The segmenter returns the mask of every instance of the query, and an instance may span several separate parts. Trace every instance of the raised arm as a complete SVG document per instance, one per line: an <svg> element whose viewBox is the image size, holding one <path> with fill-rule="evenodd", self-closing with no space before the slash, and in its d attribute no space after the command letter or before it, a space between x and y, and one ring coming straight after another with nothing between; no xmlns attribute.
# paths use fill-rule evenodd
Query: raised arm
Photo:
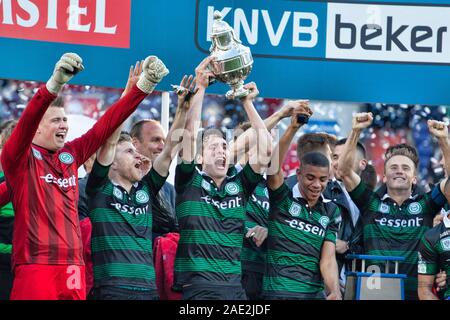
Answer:
<svg viewBox="0 0 450 320"><path fill-rule="evenodd" d="M439 145L441 149L444 161L445 169L444 167L445 172L450 173L450 143L447 125L443 122L438 121L434 120L428 120L428 124L429 130L432 135L437 138ZM444 195L450 204L450 181L448 177L440 182L440 187L441 191Z"/></svg>
<svg viewBox="0 0 450 320"><path fill-rule="evenodd" d="M132 88L136 85L139 80L141 74L142 74L144 66L144 60L139 60L141 61L136 61L135 65L130 66L130 68L127 82L123 92L122 91L121 97L123 97L130 92L131 88Z"/></svg>
<svg viewBox="0 0 450 320"><path fill-rule="evenodd" d="M338 166L338 170L346 188L349 192L355 189L360 183L361 179L357 173L353 169L353 164L355 160L357 143L359 139L361 131L366 128L370 126L373 120L373 116L372 113L358 113L353 117L352 124L352 130L347 140L341 155L339 159Z"/></svg>
<svg viewBox="0 0 450 320"><path fill-rule="evenodd" d="M181 157L182 161L189 163L193 161L195 157L196 147L196 140L199 129L201 125L201 116L202 106L206 89L209 85L210 78L214 76L212 72L208 68L209 65L213 58L214 57L208 56L196 67L195 72L195 78L197 93L192 97L185 127L186 131L185 136L183 139Z"/></svg>
<svg viewBox="0 0 450 320"><path fill-rule="evenodd" d="M243 133L234 141L230 142L231 159L238 159L238 163L245 166L245 153L249 148L249 146L253 146L248 153L252 154L258 151L255 142L256 137L255 132L251 127ZM283 119L291 116L297 109L302 107L304 100L297 100L293 101L290 101L277 111L270 116L264 120L264 124L269 132Z"/></svg>
<svg viewBox="0 0 450 320"><path fill-rule="evenodd" d="M79 138L74 140L68 144L73 148L78 156L77 160L80 167L93 153L97 151L120 125L133 113L144 98L153 91L156 86L169 72L161 60L154 56L150 56L145 59L143 67L143 71L139 78L136 85L131 88L129 92L110 107L106 112L87 133Z"/></svg>
<svg viewBox="0 0 450 320"><path fill-rule="evenodd" d="M97 151L97 160L101 165L106 166L111 165L114 160L115 152L118 141L119 140L123 125L123 121L120 125ZM121 97L125 96L138 81L143 69L143 61L137 61L135 67L131 66L128 77L126 85Z"/></svg>
<svg viewBox="0 0 450 320"><path fill-rule="evenodd" d="M256 135L256 144L258 147L257 152L253 153L253 156L249 160L250 165L255 173L262 173L265 171L269 164L272 152L272 138L263 121L257 112L254 106L253 101L259 93L256 83L252 82L245 85L244 88L249 89L250 93L242 99L243 105L252 127Z"/></svg>
<svg viewBox="0 0 450 320"><path fill-rule="evenodd" d="M65 53L56 64L52 75L47 82L45 87L41 87L28 104L18 122L10 137L3 148L1 159L4 170L7 174L16 169L21 171L24 164L24 160L37 130L40 122L49 106L62 88L75 74L84 69L81 58L76 53Z"/></svg>
<svg viewBox="0 0 450 320"><path fill-rule="evenodd" d="M297 117L299 115L304 115L308 117L308 118L312 116L313 112L308 105L308 101L302 101L301 105L296 110L291 117L291 123L287 128L285 132L276 146L273 152L270 169L268 173L268 186L271 190L275 190L279 188L284 182L284 178L282 170L282 166L288 150L291 143L296 133L301 126L303 126L303 123L299 123Z"/></svg>
<svg viewBox="0 0 450 320"><path fill-rule="evenodd" d="M179 86L176 90L178 98L178 104L174 120L167 136L166 143L160 155L154 160L153 166L159 175L165 177L168 175L171 162L175 155L175 151L176 147L184 137L184 130L186 123L186 119L190 108L192 97L196 95L194 89L195 85L195 81L192 76L184 76Z"/></svg>

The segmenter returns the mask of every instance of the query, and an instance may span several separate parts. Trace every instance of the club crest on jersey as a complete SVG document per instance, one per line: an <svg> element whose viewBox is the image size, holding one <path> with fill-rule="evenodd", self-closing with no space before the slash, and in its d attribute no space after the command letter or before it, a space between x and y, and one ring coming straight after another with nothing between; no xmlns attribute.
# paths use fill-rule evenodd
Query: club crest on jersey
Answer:
<svg viewBox="0 0 450 320"><path fill-rule="evenodd" d="M290 205L289 212L292 216L297 217L300 215L301 210L301 206L298 204L294 202Z"/></svg>
<svg viewBox="0 0 450 320"><path fill-rule="evenodd" d="M418 273L422 274L426 274L427 272L427 268L426 263L422 262L419 262L418 265Z"/></svg>
<svg viewBox="0 0 450 320"><path fill-rule="evenodd" d="M423 260L423 258L420 252L418 252L418 273L422 273L422 274L426 273L426 264Z"/></svg>
<svg viewBox="0 0 450 320"><path fill-rule="evenodd" d="M421 204L417 202L412 202L414 203L409 204L407 208L408 212L411 214L418 214L422 212L422 208Z"/></svg>
<svg viewBox="0 0 450 320"><path fill-rule="evenodd" d="M448 238L441 239L440 242L443 249L443 250L448 251L450 251L450 237L446 237Z"/></svg>
<svg viewBox="0 0 450 320"><path fill-rule="evenodd" d="M211 184L205 180L202 180L201 187L202 185L202 188L209 192L211 191Z"/></svg>
<svg viewBox="0 0 450 320"><path fill-rule="evenodd" d="M59 159L62 163L67 164L71 164L74 162L74 158L73 157L70 153L64 152L59 155Z"/></svg>
<svg viewBox="0 0 450 320"><path fill-rule="evenodd" d="M228 183L227 183L225 187L225 191L230 195L235 195L239 193L239 187L236 183L232 182Z"/></svg>
<svg viewBox="0 0 450 320"><path fill-rule="evenodd" d="M380 212L383 213L389 213L390 209L390 208L387 204L383 203L381 203L379 209Z"/></svg>
<svg viewBox="0 0 450 320"><path fill-rule="evenodd" d="M319 223L323 226L322 227L326 229L330 221L329 217L325 216L323 216L319 219Z"/></svg>
<svg viewBox="0 0 450 320"><path fill-rule="evenodd" d="M33 148L32 149L33 156L39 160L43 160L42 155L43 154L39 153L41 152Z"/></svg>
<svg viewBox="0 0 450 320"><path fill-rule="evenodd" d="M123 194L121 190L116 187L114 187L113 192L114 197L115 197L120 200L124 199L123 198Z"/></svg>
<svg viewBox="0 0 450 320"><path fill-rule="evenodd" d="M149 195L143 190L138 190L136 194L136 200L139 204L143 204L148 202L149 200Z"/></svg>

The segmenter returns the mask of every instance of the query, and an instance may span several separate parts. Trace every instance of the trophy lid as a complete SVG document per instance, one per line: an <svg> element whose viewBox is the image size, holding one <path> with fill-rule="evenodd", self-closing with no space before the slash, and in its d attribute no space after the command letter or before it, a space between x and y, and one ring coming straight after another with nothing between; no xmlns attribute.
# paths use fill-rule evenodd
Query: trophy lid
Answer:
<svg viewBox="0 0 450 320"><path fill-rule="evenodd" d="M222 15L220 11L216 10L215 12L214 10L214 19L212 27L212 32L211 37L228 32L233 31L233 30L230 25L226 22L222 20Z"/></svg>

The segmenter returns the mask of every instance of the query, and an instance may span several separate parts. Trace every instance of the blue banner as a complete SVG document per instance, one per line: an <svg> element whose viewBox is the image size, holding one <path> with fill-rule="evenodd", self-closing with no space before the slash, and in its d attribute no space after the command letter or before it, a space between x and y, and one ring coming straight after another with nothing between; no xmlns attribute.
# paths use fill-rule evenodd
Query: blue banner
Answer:
<svg viewBox="0 0 450 320"><path fill-rule="evenodd" d="M247 80L256 82L263 97L364 102L423 104L450 104L450 4L443 0L313 1L261 0L132 0L2 0L0 4L0 78L46 81L50 75L54 64L64 52L76 52L83 57L86 70L73 78L73 83L111 87L122 87L127 79L129 65L151 54L159 56L171 70L169 76L158 86L158 90L170 90L170 84L177 84L185 73L193 73L197 64L209 54L209 36L214 10L219 10L245 45L250 47L254 58L253 70ZM210 86L209 93L223 94L229 89L224 84Z"/></svg>

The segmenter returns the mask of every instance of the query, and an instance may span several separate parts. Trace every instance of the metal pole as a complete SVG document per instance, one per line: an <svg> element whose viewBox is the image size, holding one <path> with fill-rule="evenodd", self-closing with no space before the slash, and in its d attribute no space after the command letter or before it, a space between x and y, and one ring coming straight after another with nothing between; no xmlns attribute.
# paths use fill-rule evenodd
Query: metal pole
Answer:
<svg viewBox="0 0 450 320"><path fill-rule="evenodd" d="M163 93L162 91L161 110L161 126L162 126L165 133L167 134L169 130L169 112L170 100L170 96L169 92L164 91ZM172 161L170 168L169 169L169 175L166 181L172 184L173 186L174 182L174 180L176 165L177 163L176 158Z"/></svg>
<svg viewBox="0 0 450 320"><path fill-rule="evenodd" d="M164 91L163 93L162 91L161 110L161 124L163 128L166 135L169 129L169 113L170 97L169 92Z"/></svg>

